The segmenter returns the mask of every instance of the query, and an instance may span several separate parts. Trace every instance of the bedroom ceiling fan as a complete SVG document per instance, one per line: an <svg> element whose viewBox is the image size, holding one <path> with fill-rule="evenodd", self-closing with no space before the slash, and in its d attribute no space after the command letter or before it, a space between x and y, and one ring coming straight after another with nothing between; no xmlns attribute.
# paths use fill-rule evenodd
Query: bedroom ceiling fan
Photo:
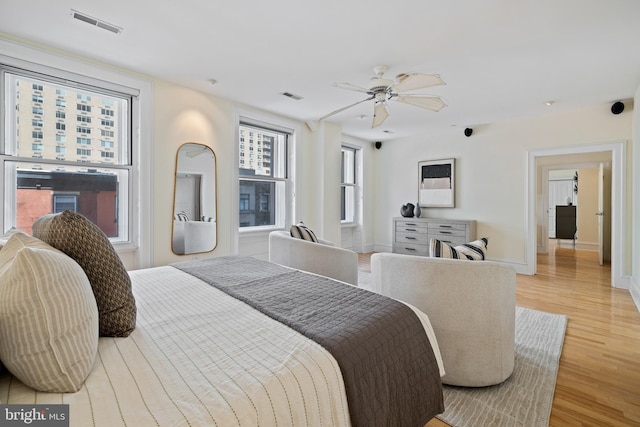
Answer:
<svg viewBox="0 0 640 427"><path fill-rule="evenodd" d="M447 105L440 97L416 94L405 94L404 92L447 84L438 74L410 73L404 73L396 75L396 81L384 77L384 73L388 70L388 66L376 66L374 69L375 75L371 80L366 88L348 83L333 83L334 87L366 93L368 97L355 103L334 111L320 118L320 121L364 102L374 100L374 112L372 128L381 125L389 115L386 105L387 101L393 100L437 112Z"/></svg>

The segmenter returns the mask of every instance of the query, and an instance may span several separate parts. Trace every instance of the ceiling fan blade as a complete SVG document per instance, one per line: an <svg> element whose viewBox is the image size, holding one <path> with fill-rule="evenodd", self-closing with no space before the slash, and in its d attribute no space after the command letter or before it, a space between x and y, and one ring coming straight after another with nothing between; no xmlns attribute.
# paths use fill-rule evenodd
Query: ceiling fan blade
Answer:
<svg viewBox="0 0 640 427"><path fill-rule="evenodd" d="M372 129L382 124L386 119L389 115L388 111L384 102L376 102L374 109L374 115L372 125Z"/></svg>
<svg viewBox="0 0 640 427"><path fill-rule="evenodd" d="M434 111L438 111L445 107L446 105L442 99L438 96L406 95L399 95L395 97L397 101L416 106Z"/></svg>
<svg viewBox="0 0 640 427"><path fill-rule="evenodd" d="M332 86L343 89L355 91L359 92L368 93L369 89L355 85L348 83L333 83Z"/></svg>
<svg viewBox="0 0 640 427"><path fill-rule="evenodd" d="M352 104L339 109L332 112L324 116L317 120L321 121L327 118L357 105L364 102L374 99L374 96L372 96Z"/></svg>
<svg viewBox="0 0 640 427"><path fill-rule="evenodd" d="M427 88L446 84L442 78L437 74L411 73L400 74L396 77L398 82L395 86L395 90L398 92Z"/></svg>

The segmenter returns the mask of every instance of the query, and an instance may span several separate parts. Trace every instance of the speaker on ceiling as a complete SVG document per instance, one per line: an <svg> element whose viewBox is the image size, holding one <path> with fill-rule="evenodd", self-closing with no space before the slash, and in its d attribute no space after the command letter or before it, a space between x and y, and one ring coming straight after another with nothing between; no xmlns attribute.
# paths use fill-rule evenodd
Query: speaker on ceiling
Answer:
<svg viewBox="0 0 640 427"><path fill-rule="evenodd" d="M473 129L471 128L465 128L464 132L465 136L470 137L472 135L473 131Z"/></svg>
<svg viewBox="0 0 640 427"><path fill-rule="evenodd" d="M611 112L616 115L622 113L624 110L624 103L618 101L614 103L613 103L611 107Z"/></svg>
<svg viewBox="0 0 640 427"><path fill-rule="evenodd" d="M382 142L380 141L376 141L375 144L374 143L376 149L380 149L382 145Z"/></svg>

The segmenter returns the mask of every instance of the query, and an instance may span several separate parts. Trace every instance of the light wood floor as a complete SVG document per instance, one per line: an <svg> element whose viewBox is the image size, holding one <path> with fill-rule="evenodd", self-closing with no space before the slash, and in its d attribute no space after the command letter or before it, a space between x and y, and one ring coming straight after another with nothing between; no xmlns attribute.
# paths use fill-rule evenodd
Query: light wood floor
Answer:
<svg viewBox="0 0 640 427"><path fill-rule="evenodd" d="M517 275L516 302L518 306L554 313L565 314L569 317L559 368L550 421L550 426L640 426L640 314L636 308L628 291L612 288L610 284L611 271L609 265L599 266L596 253L575 250L571 248L551 247L549 254L538 255L537 274L533 276ZM369 259L371 254L361 254L360 268L370 272ZM448 426L435 418L428 423L429 427Z"/></svg>

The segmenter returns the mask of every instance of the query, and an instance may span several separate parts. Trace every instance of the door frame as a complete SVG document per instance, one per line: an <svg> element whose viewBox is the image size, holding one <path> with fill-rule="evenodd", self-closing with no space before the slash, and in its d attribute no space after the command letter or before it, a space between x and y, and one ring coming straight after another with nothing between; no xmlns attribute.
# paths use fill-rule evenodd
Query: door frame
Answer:
<svg viewBox="0 0 640 427"><path fill-rule="evenodd" d="M537 187L538 177L537 158L542 157L603 152L610 152L612 162L611 201L611 283L613 287L626 289L630 287L629 276L625 274L626 262L626 245L627 241L626 224L626 148L625 141L615 141L607 143L550 148L530 151L527 153L528 163L526 210L526 224L527 236L525 252L526 266L526 274L535 274L537 269L537 242L538 236L536 211L538 203L542 203L537 196Z"/></svg>

